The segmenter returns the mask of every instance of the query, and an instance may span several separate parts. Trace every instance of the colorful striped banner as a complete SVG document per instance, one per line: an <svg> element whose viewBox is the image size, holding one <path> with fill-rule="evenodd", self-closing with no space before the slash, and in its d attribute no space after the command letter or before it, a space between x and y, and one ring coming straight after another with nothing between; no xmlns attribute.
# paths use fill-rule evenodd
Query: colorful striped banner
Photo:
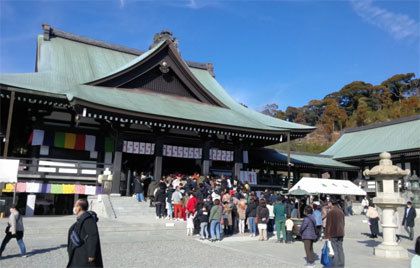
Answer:
<svg viewBox="0 0 420 268"><path fill-rule="evenodd" d="M76 184L52 184L33 182L18 182L16 191L20 193L36 193L59 194L77 194L92 195L99 194L103 193L103 187L99 186L84 185ZM7 193L12 193L14 190L14 184L10 183L6 183L4 188L0 191Z"/></svg>
<svg viewBox="0 0 420 268"><path fill-rule="evenodd" d="M65 142L65 133L61 132L55 132L54 142L54 146L60 148L64 148Z"/></svg>
<svg viewBox="0 0 420 268"><path fill-rule="evenodd" d="M86 136L83 134L78 134L76 135L75 148L73 149L78 150L85 150Z"/></svg>
<svg viewBox="0 0 420 268"><path fill-rule="evenodd" d="M49 193L55 194L59 194L63 193L63 185L61 184L51 184L51 192Z"/></svg>
<svg viewBox="0 0 420 268"><path fill-rule="evenodd" d="M63 187L63 194L75 194L75 185L73 184L64 184Z"/></svg>
<svg viewBox="0 0 420 268"><path fill-rule="evenodd" d="M113 152L114 150L114 140L112 138L106 137L105 140L105 152Z"/></svg>
<svg viewBox="0 0 420 268"><path fill-rule="evenodd" d="M76 134L72 133L65 133L65 135L64 148L69 149L75 149L76 139Z"/></svg>

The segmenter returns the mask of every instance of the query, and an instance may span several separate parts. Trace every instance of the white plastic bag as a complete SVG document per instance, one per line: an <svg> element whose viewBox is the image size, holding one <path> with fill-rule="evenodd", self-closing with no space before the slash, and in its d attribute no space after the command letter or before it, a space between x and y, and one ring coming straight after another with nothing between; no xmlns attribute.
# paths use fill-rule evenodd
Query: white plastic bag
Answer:
<svg viewBox="0 0 420 268"><path fill-rule="evenodd" d="M328 239L327 244L329 250L329 254L330 256L334 256L334 252L330 239L329 241Z"/></svg>

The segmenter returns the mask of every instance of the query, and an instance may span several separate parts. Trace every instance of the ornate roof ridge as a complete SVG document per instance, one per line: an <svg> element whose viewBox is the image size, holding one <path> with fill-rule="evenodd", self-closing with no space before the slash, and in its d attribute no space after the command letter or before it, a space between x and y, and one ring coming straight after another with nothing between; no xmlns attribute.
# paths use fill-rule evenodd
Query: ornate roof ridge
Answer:
<svg viewBox="0 0 420 268"><path fill-rule="evenodd" d="M129 54L139 56L146 51L139 50L134 48L130 48L125 46L114 44L107 42L90 38L75 34L63 31L52 26L48 24L42 24L43 34L43 40L48 41L53 37L60 37L69 40L81 43L95 46L112 50ZM214 71L214 67L212 63L205 63L193 61L185 61L189 67L201 69L209 71L212 76L215 76Z"/></svg>
<svg viewBox="0 0 420 268"><path fill-rule="evenodd" d="M369 125L351 128L345 129L342 132L342 134L357 132L372 129L388 126L404 123L412 121L420 120L420 115L411 115L413 116L403 117L389 121L374 123Z"/></svg>

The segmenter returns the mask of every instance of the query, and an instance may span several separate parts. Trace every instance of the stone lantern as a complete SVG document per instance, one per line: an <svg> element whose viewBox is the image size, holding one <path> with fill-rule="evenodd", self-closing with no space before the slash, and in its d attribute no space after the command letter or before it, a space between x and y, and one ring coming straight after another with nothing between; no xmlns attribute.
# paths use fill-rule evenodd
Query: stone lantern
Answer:
<svg viewBox="0 0 420 268"><path fill-rule="evenodd" d="M376 196L373 200L373 203L379 207L382 211L383 242L374 249L374 255L387 258L408 258L408 254L406 250L398 245L396 241L396 236L397 224L394 219L394 213L396 213L397 208L402 206L405 204L405 200L400 195L398 183L400 177L410 174L409 170L403 170L399 167L392 164L391 156L387 151L380 154L379 164L370 170L367 169L362 173L366 176L370 176L375 177L376 185Z"/></svg>
<svg viewBox="0 0 420 268"><path fill-rule="evenodd" d="M415 208L420 208L420 190L419 177L413 172L414 174L410 177L408 179L407 191L409 194L409 195L411 198Z"/></svg>

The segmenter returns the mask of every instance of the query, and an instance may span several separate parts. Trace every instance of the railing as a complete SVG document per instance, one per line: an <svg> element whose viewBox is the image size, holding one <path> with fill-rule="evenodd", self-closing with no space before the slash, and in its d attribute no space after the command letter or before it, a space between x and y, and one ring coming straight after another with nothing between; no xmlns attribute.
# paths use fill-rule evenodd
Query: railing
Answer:
<svg viewBox="0 0 420 268"><path fill-rule="evenodd" d="M68 160L48 158L9 158L12 159L20 159L18 175L19 178L28 178L37 179L48 178L52 179L75 180L81 180L96 181L98 175L103 173L106 168L112 169L112 165L109 164L99 163L95 161L90 161Z"/></svg>

